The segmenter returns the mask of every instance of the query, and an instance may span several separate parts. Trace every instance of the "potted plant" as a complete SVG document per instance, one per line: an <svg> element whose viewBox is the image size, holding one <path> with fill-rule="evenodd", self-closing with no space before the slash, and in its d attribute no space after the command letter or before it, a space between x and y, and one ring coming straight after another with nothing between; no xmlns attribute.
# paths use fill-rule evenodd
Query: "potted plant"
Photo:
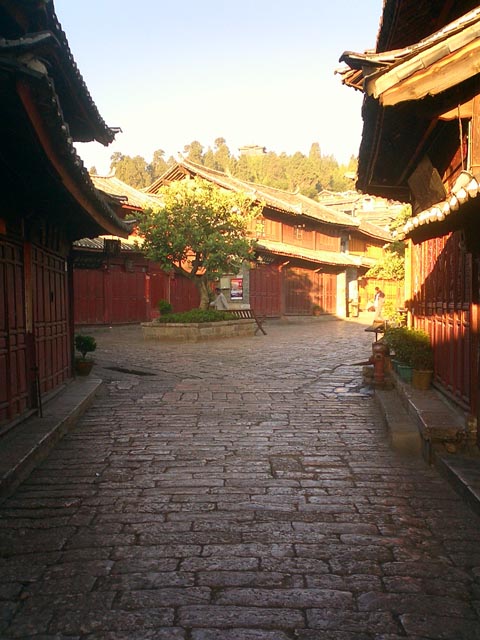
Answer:
<svg viewBox="0 0 480 640"><path fill-rule="evenodd" d="M87 353L90 353L96 350L96 339L92 336L79 334L75 336L75 348L81 355L75 358L75 370L78 375L87 375L91 372L94 362L93 360L87 358Z"/></svg>
<svg viewBox="0 0 480 640"><path fill-rule="evenodd" d="M393 359L394 363L394 369L402 380L411 384L413 374L412 361L412 355L415 348L414 335L412 330L405 327L393 327L386 330L383 339L394 353Z"/></svg>
<svg viewBox="0 0 480 640"><path fill-rule="evenodd" d="M424 390L429 389L433 377L434 361L434 353L428 335L418 331L418 335L416 336L415 347L412 351L411 358L411 362L413 370L412 377L412 386L417 389Z"/></svg>
<svg viewBox="0 0 480 640"><path fill-rule="evenodd" d="M387 345L389 349L390 355L394 368L394 370L398 372L398 364L407 364L409 359L409 354L408 329L405 327L388 327L385 331L382 339Z"/></svg>

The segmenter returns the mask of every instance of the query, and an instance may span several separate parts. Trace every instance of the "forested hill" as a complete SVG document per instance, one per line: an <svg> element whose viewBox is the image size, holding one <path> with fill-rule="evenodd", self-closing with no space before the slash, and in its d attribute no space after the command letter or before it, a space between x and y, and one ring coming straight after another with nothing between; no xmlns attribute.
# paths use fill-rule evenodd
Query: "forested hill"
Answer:
<svg viewBox="0 0 480 640"><path fill-rule="evenodd" d="M224 138L217 138L213 146L206 149L196 140L184 147L183 157L194 162L210 168L228 173L240 179L293 192L297 190L304 195L314 199L321 190L344 191L354 188L354 181L345 175L355 175L357 165L357 159L352 157L348 165L339 164L332 155L322 155L319 143L312 143L308 156L298 152L291 155L268 152L261 147L245 147L239 155L233 155ZM166 161L164 151L158 149L154 154L150 163L140 156L131 157L117 152L111 156L111 168L119 179L136 188L141 189L153 183L176 160L171 157ZM95 174L95 167L90 170Z"/></svg>

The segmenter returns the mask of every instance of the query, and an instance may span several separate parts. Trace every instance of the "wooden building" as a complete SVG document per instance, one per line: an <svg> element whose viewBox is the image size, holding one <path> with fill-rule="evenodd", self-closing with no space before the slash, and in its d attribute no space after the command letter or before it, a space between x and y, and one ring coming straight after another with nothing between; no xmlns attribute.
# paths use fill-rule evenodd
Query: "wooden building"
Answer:
<svg viewBox="0 0 480 640"><path fill-rule="evenodd" d="M261 314L272 317L287 315L310 315L314 312L344 316L357 310L358 296L358 281L383 254L383 246L391 240L389 234L379 227L326 207L302 195L244 181L183 159L171 167L146 190L152 194L158 193L161 187L174 181L196 177L212 182L220 188L250 194L263 207L261 217L252 224L249 232L256 241L256 264L241 274L243 281L243 304L249 305ZM233 280L238 281L238 274L233 274Z"/></svg>
<svg viewBox="0 0 480 640"><path fill-rule="evenodd" d="M168 300L175 311L186 311L199 305L199 295L196 286L184 277L169 275L157 264L147 259L139 250L137 244L140 240L133 231L125 241L113 236L106 236L95 238L82 238L74 243L73 259L74 295L74 317L76 326L93 325L112 325L150 321L159 315L157 305L160 300ZM134 220L136 215L146 207L161 207L162 199L157 196L144 193L121 181L112 174L108 176L90 175L97 189L103 193L118 216L123 219L128 216Z"/></svg>
<svg viewBox="0 0 480 640"><path fill-rule="evenodd" d="M57 19L52 2L14 2L0 0L0 176L2 195L0 207L0 431L9 428L19 418L34 410L42 400L72 378L73 337L71 246L76 239L107 233L127 237L128 229L94 186L73 145L74 141L98 141L107 146L114 138L116 130L107 126L100 116L75 63L65 35Z"/></svg>
<svg viewBox="0 0 480 640"><path fill-rule="evenodd" d="M435 350L435 384L464 410L473 440L479 411L479 288L480 228L478 224L480 167L480 76L478 72L478 58L480 51L480 8L477 1L423 0L386 0L375 53L346 53L340 58L348 65L341 71L344 83L365 92L362 114L364 123L360 152L357 188L365 192L412 203L413 215L401 234L408 242L407 264L408 278L407 300L411 325L429 331Z"/></svg>

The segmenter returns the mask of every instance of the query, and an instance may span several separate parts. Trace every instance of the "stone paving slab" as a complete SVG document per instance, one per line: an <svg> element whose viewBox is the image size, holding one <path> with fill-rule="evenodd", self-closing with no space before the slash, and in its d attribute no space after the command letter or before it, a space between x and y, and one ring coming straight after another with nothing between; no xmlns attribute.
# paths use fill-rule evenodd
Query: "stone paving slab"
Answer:
<svg viewBox="0 0 480 640"><path fill-rule="evenodd" d="M75 426L80 417L87 409L94 400L102 381L92 376L88 378L78 378L68 385L45 406L41 415L32 416L14 428L0 439L0 502L13 492L48 455L52 449L65 434Z"/></svg>
<svg viewBox="0 0 480 640"><path fill-rule="evenodd" d="M14 492L0 506L0 638L130 639L235 640L401 640L479 640L480 634L480 521L436 470L417 455L406 456L392 449L385 420L356 363L368 356L371 340L361 324L335 322L270 324L268 335L220 343L153 347L142 342L135 327L97 331L97 374L104 380L92 405Z"/></svg>

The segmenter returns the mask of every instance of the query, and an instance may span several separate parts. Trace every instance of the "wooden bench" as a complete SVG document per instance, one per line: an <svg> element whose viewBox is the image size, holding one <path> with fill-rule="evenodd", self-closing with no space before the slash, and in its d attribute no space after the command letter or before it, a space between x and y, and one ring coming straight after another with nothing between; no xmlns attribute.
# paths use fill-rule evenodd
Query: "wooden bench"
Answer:
<svg viewBox="0 0 480 640"><path fill-rule="evenodd" d="M255 314L254 310L250 309L230 309L224 311L230 314L235 318L242 319L252 319L256 321L257 327L255 331L255 336L259 330L266 336L266 332L263 327L263 324L267 316L260 317Z"/></svg>

